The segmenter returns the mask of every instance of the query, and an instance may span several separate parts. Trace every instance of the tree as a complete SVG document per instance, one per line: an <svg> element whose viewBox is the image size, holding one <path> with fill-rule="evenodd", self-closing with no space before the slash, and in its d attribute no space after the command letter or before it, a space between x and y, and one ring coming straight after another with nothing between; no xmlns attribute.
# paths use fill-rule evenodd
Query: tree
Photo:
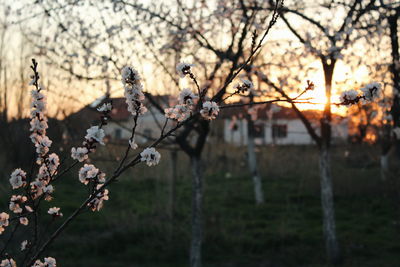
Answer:
<svg viewBox="0 0 400 267"><path fill-rule="evenodd" d="M168 62L168 50L176 52L178 50L202 68L203 74L197 79L192 71L189 76L197 91L199 98L198 108L209 102L204 99L206 94L212 96L211 101L220 103L230 83L247 64L260 48L267 34L277 19L281 1L275 2L273 13L264 8L257 12L257 8L249 7L269 4L261 1L240 1L227 4L226 10L221 6L216 8L206 1L189 5L176 1L177 11L165 10L163 4L152 4L148 5L122 1L105 2L101 4L90 2L83 4L79 2L63 5L57 1L43 1L38 4L47 18L53 21L52 25L57 41L56 46L47 48L49 52L44 55L51 62L75 77L88 80L96 80L108 78L102 67L111 66L111 75L119 72L128 58L132 58L132 51L140 51L144 49L136 42L138 37L142 39L145 46L162 52L158 56L158 62ZM183 124L176 137L176 141L184 152L190 157L192 169L193 188L192 219L191 266L201 266L202 221L203 173L202 153L209 131L209 123L198 114ZM86 8L98 14L100 20L90 18L86 21L72 17L75 8L79 13L79 8ZM221 36L229 38L227 43L217 44L219 40L209 40L219 29L214 27L221 22L221 30L228 33ZM164 113L164 108L158 103L153 103L150 94L146 94L154 106ZM124 14L110 24L106 17L111 16L115 18L115 14ZM93 25L99 23L100 31L95 32ZM180 40L171 46L170 39ZM174 67L160 64L163 69ZM216 12L226 12L221 16L216 16ZM200 80L207 81L204 85L198 84ZM219 86L216 82L219 78L223 81ZM128 31L132 38L125 38ZM145 56L143 52L134 57ZM96 76L87 74L99 72ZM214 93L211 88L218 88ZM266 19L270 13L270 21ZM248 52L246 47L252 47ZM261 36L256 36L259 31ZM80 52L77 56L76 51Z"/></svg>
<svg viewBox="0 0 400 267"><path fill-rule="evenodd" d="M306 2L298 1L291 3L286 3L285 7L282 11L282 20L286 26L299 42L303 45L303 49L320 62L324 76L326 101L322 117L320 120L320 134L316 131L311 123L293 102L292 107L304 124L308 132L316 144L319 150L319 164L321 188L321 201L323 213L323 229L327 253L329 260L333 263L337 263L341 262L342 258L339 247L336 231L331 167L330 149L331 145L332 99L331 101L334 71L338 61L343 57L344 50L350 46L356 40L360 38L362 31L353 31L361 25L366 14L372 10L374 1L364 1L356 0L354 1L349 1L342 5L337 4L333 1L323 1L316 6L308 6ZM259 72L263 81L267 83L284 97L288 97L288 94L280 86L276 84L262 72ZM342 15L343 20L338 24L325 19L331 14L335 14L340 11ZM314 8L318 8L319 12L315 12ZM300 20L302 28L298 27ZM335 16L336 23L339 17Z"/></svg>

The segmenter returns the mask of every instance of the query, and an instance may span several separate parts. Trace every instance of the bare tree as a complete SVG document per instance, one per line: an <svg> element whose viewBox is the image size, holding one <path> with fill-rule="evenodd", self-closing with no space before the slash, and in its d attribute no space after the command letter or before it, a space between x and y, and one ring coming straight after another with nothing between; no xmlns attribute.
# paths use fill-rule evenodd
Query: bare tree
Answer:
<svg viewBox="0 0 400 267"><path fill-rule="evenodd" d="M332 1L323 1L317 5L309 6L305 1L298 1L291 3L286 3L285 7L282 11L282 19L285 25L295 37L303 46L305 50L316 59L320 61L324 75L326 102L320 123L320 133L315 129L312 124L296 105L293 102L292 107L305 126L308 132L316 144L319 150L319 165L321 189L321 201L323 213L323 229L327 253L329 260L333 263L339 263L342 259L337 238L334 207L334 202L332 180L330 151L332 136L332 102L331 98L332 94L333 76L336 64L343 56L342 52L347 48L356 40L360 38L361 31L352 32L363 23L362 19L373 9L373 5L375 1L364 1L356 0L346 2L342 21L338 24L325 19L324 12L328 14L344 7ZM284 97L289 97L279 84L275 83L263 73L259 73L263 81L267 83ZM319 8L318 12L313 11L313 8ZM302 28L298 27L299 22ZM339 18L335 17L336 22Z"/></svg>

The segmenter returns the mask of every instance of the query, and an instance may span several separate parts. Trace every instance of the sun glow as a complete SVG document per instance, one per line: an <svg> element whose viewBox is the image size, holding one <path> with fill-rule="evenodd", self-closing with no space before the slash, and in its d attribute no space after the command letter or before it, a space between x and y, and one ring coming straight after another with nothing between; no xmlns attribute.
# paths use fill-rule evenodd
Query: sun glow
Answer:
<svg viewBox="0 0 400 267"><path fill-rule="evenodd" d="M352 89L357 86L361 86L357 82L360 80L368 80L368 71L366 67L360 67L352 71L350 67L339 61L336 65L333 77L333 82L331 96L331 108L332 112L341 115L346 115L348 109L345 107L336 105L339 101L340 96L343 91L350 89ZM325 90L324 74L320 63L317 61L311 64L316 67L316 71L306 79L312 81L315 85L315 89L307 92L299 98L302 99L307 103L298 103L297 105L300 110L323 110L328 101ZM297 96L298 92L293 92L288 95L293 98ZM306 84L305 80L300 88L305 88Z"/></svg>

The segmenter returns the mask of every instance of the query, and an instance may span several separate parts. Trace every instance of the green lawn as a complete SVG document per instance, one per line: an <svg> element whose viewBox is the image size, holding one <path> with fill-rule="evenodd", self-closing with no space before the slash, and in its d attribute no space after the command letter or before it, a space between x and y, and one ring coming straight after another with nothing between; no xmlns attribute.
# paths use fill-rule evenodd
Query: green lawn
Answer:
<svg viewBox="0 0 400 267"><path fill-rule="evenodd" d="M221 150L212 157L208 157L205 181L204 228L205 237L203 249L204 267L263 266L327 266L322 235L318 172L314 147L269 147L260 152L260 168L263 174L263 183L266 199L265 205L259 206L254 205L251 179L247 176L242 149L236 148ZM169 202L168 153L163 152L164 163L150 169L144 166L129 172L110 188L110 198L101 212L87 212L77 219L53 245L47 255L56 257L60 266L107 266L174 267L187 266L190 235L191 186L187 160L183 155L179 155L179 176L176 183L175 215L172 221L168 215L170 208ZM386 184L380 180L378 166L373 164L356 165L358 155L345 159L341 148L334 150L333 165L338 236L345 261L344 266L400 266L399 203L396 202ZM48 205L62 207L64 215L68 215L79 202L84 199L85 188L76 177L69 176L57 187L56 199ZM359 148L361 155L375 154L372 148ZM236 158L230 159L232 153Z"/></svg>

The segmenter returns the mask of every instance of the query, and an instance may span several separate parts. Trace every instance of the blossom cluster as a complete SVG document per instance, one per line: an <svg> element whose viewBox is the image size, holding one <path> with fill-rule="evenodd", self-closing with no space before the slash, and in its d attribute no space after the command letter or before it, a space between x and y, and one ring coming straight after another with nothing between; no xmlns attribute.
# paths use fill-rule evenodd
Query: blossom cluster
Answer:
<svg viewBox="0 0 400 267"><path fill-rule="evenodd" d="M143 87L141 83L141 78L138 72L134 69L127 66L122 69L122 82L124 86L124 95L126 99L126 102L128 106L128 110L133 116L140 115L144 114L147 110L143 103L144 100Z"/></svg>
<svg viewBox="0 0 400 267"><path fill-rule="evenodd" d="M252 82L248 80L244 79L241 79L242 83L238 83L234 85L235 92L243 94L244 93L248 92L249 90L251 93L254 88L254 86Z"/></svg>
<svg viewBox="0 0 400 267"><path fill-rule="evenodd" d="M186 62L182 62L177 64L176 69L177 72L180 77L183 78L187 75L193 75L191 71L191 68L195 66L194 64L184 63Z"/></svg>
<svg viewBox="0 0 400 267"><path fill-rule="evenodd" d="M48 154L51 146L52 142L46 134L46 130L48 127L47 122L47 118L45 115L46 106L45 97L42 93L42 87L38 84L39 76L38 72L36 70L37 63L34 62L34 75L30 84L34 85L36 89L32 90L31 115L31 131L32 133L30 137L36 148L37 158L37 163L40 167L35 180L30 183L30 193L32 198L35 199L43 195L46 200L51 200L51 195L55 189L50 184L56 174L60 163L58 155L55 153ZM17 169L12 173L10 181L13 189L19 188L20 180L23 176L21 170Z"/></svg>
<svg viewBox="0 0 400 267"><path fill-rule="evenodd" d="M30 137L35 146L37 155L36 162L39 166L38 172L36 176L35 180L31 181L25 171L19 168L15 169L11 174L9 181L13 190L17 190L21 188L26 188L26 194L13 194L10 199L9 204L9 210L13 213L17 215L16 217L21 225L29 225L28 215L34 211L31 205L35 199L41 197L45 200L50 201L55 188L51 184L58 170L60 164L58 155L54 153L49 154L50 149L52 142L46 135L46 131L48 127L47 122L47 118L45 114L46 108L46 104L45 97L42 93L42 88L39 84L39 75L37 71L37 64L34 60L32 67L34 75L30 84L36 86L31 92L32 99L31 102L31 114L30 129L31 133ZM9 224L10 215L4 212L0 213L0 235ZM11 259L8 263L12 265ZM30 198L31 204L28 202Z"/></svg>
<svg viewBox="0 0 400 267"><path fill-rule="evenodd" d="M0 262L0 267L15 267L17 266L15 261L14 260L10 258L11 259L5 259Z"/></svg>
<svg viewBox="0 0 400 267"><path fill-rule="evenodd" d="M98 184L96 187L96 191L99 190L99 191L93 199L88 203L88 207L93 211L98 211L103 207L103 203L104 201L109 199L109 195L108 197L109 192L108 189L105 189L102 184Z"/></svg>
<svg viewBox="0 0 400 267"><path fill-rule="evenodd" d="M178 104L171 108L167 108L164 110L166 118L175 120L179 122L184 121L189 118L192 113L194 106L195 102L199 97L188 88L184 88L180 93L178 99Z"/></svg>
<svg viewBox="0 0 400 267"><path fill-rule="evenodd" d="M96 184L105 182L105 173L102 172L92 164L84 164L84 165L79 171L79 178L80 182L86 185L90 182L92 181L96 183Z"/></svg>
<svg viewBox="0 0 400 267"><path fill-rule="evenodd" d="M219 112L219 108L216 102L212 101L207 101L205 102L204 102L201 110L200 111L201 116L206 119L209 120L214 120L218 114Z"/></svg>
<svg viewBox="0 0 400 267"><path fill-rule="evenodd" d="M50 149L52 142L46 135L47 123L47 118L45 114L46 106L45 97L42 93L42 88L39 84L39 75L37 71L37 63L33 60L32 70L34 71L34 75L30 84L36 87L31 93L32 98L31 105L31 114L30 129L31 133L30 137L36 148L36 155L37 153L36 163L39 167L35 180L31 181L31 177L23 170L19 168L15 169L11 174L9 181L13 190L17 190L21 188L25 188L25 194L13 194L10 199L9 204L9 210L16 215L11 219L9 214L5 212L0 212L0 233L1 235L12 220L17 219L19 224L25 226L29 224L28 216L34 211L35 199L43 199L49 201L52 199L52 194L55 188L51 184L58 170L60 163L58 155L54 153L49 154ZM52 258L46 258L44 263L38 261L32 266L38 266L55 267L57 262ZM16 262L11 257L0 261L0 267L17 267ZM26 240L21 243L21 250L25 250L28 245L28 241ZM52 212L56 211L57 216L60 216L59 208L53 207Z"/></svg>
<svg viewBox="0 0 400 267"><path fill-rule="evenodd" d="M104 130L97 126L93 126L87 130L87 135L85 136L84 147L72 148L71 153L72 158L82 162L88 159L88 155L90 151L94 150L96 142L104 145L103 139L105 135ZM79 181L85 185L91 184L93 185L91 188L99 189L105 182L106 173L102 172L92 164L84 164L79 171ZM106 189L101 191L94 197L90 203L88 203L88 207L95 211L95 210L99 211L103 205L103 201L108 199L108 190Z"/></svg>
<svg viewBox="0 0 400 267"><path fill-rule="evenodd" d="M196 95L190 88L184 88L180 93L178 99L178 104L171 108L164 109L165 114L166 118L175 120L179 122L185 121L187 119L191 116L195 107L196 101L200 96ZM206 119L209 120L215 119L218 114L219 108L216 102L212 101L207 101L202 104L200 111L201 116ZM195 65L186 63L179 63L176 67L177 72L181 78L183 78L188 75L197 83L191 69ZM252 84L246 83L246 85L240 85L240 90L248 85L249 89Z"/></svg>
<svg viewBox="0 0 400 267"><path fill-rule="evenodd" d="M40 261L41 260L36 260L33 266L31 267L56 267L56 261L55 259L51 257L46 257L48 258L44 258L44 262Z"/></svg>
<svg viewBox="0 0 400 267"><path fill-rule="evenodd" d="M150 147L143 150L144 151L140 153L141 159L141 161L145 161L148 166L154 166L158 164L161 157L160 153L157 151L156 151L154 147Z"/></svg>
<svg viewBox="0 0 400 267"><path fill-rule="evenodd" d="M9 224L9 214L8 214L4 212L0 213L0 234L5 230L5 226L6 228Z"/></svg>
<svg viewBox="0 0 400 267"><path fill-rule="evenodd" d="M361 101L361 103L368 103L380 97L382 89L381 88L381 84L376 82L368 84L366 86L360 89L361 90L361 94L356 90L353 89L342 92L341 96L340 97L340 104L344 105L349 106L353 105Z"/></svg>
<svg viewBox="0 0 400 267"><path fill-rule="evenodd" d="M88 159L88 155L89 153L94 151L96 147L95 145L98 143L102 145L104 145L104 141L105 133L103 129L101 127L97 126L93 126L88 129L87 130L87 134L85 135L85 139L82 145L84 146L80 147L73 147L71 150L71 158L72 158L80 162L82 162Z"/></svg>

